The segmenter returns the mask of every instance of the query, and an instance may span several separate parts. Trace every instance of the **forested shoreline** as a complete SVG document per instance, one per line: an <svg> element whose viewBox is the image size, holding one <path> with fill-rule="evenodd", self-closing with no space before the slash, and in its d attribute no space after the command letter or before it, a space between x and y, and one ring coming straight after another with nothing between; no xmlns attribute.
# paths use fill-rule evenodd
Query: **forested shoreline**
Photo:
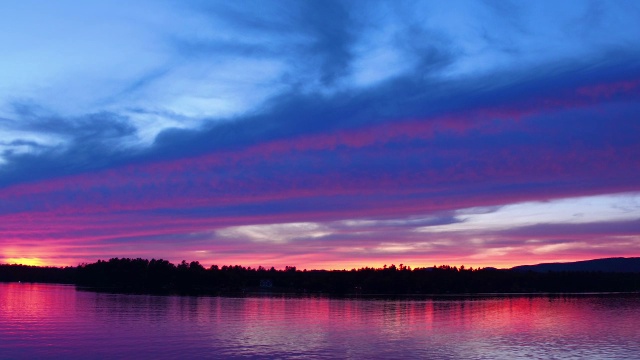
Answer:
<svg viewBox="0 0 640 360"><path fill-rule="evenodd" d="M213 266L206 268L196 261L185 262L175 265L166 260L115 258L105 261L64 268L17 265L0 265L0 282L37 282L70 284L101 291L154 294L213 295L253 293L287 293L341 295L365 295L370 294L389 295L470 294L495 293L573 293L596 292L640 292L640 272L613 273L596 271L558 271L538 272L488 268L478 269L444 266L411 269L403 265L378 268L366 268L347 270L299 270L293 266L280 270L261 267L255 268L239 266Z"/></svg>

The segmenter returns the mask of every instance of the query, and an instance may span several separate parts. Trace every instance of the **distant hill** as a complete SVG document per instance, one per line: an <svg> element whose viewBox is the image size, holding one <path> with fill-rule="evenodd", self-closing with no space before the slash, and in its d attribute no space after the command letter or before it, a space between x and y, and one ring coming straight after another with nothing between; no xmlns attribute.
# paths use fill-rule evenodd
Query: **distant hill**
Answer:
<svg viewBox="0 0 640 360"><path fill-rule="evenodd" d="M562 263L545 263L534 265L525 265L513 267L512 270L517 271L550 272L571 271L611 272L619 273L626 272L640 273L640 257L626 258L619 257L615 258L608 258Z"/></svg>

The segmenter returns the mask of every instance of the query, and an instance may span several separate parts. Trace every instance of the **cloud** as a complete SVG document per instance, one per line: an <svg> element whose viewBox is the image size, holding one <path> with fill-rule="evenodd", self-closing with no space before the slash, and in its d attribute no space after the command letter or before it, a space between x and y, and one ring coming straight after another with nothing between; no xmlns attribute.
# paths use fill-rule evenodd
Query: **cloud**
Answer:
<svg viewBox="0 0 640 360"><path fill-rule="evenodd" d="M337 95L318 98L294 97L259 115L210 125L200 130L176 130L161 134L152 149L132 151L116 145L134 132L124 118L108 114L100 114L67 122L36 118L31 127L49 128L62 136L73 136L72 145L56 154L23 156L8 164L2 182L6 186L27 178L36 179L78 173L69 178L18 187L5 192L5 209L34 206L19 194L48 192L61 211L70 211L80 205L89 210L94 203L106 204L110 208L130 211L159 209L210 208L214 215L220 206L228 209L245 204L291 206L301 199L314 199L308 207L314 211L334 209L358 212L377 202L386 205L388 211L403 206L412 210L433 211L452 210L469 205L496 205L529 199L632 190L638 181L627 169L634 164L638 150L632 134L637 133L637 124L628 120L635 111L634 103L639 87L634 80L619 80L628 70L620 65L621 74L608 67L546 77L546 86L539 80L507 85L461 98L455 94L465 92L469 84L462 82L451 90L448 99L445 91L418 97L421 108L401 95L419 88L389 87L388 83L348 101ZM376 109L382 98L394 93L386 103L401 102L406 113L391 117ZM607 83L600 80L603 73L610 73ZM493 98L487 105L478 99ZM615 163L609 161L613 156L621 160ZM67 187L68 182L76 184L75 189ZM378 117L365 116L370 112Z"/></svg>
<svg viewBox="0 0 640 360"><path fill-rule="evenodd" d="M627 29L604 20L616 14L633 29L633 4L626 11L607 5L601 19L583 4L562 4L551 15L545 5L462 3L446 6L434 3L372 3L364 9L357 3L331 2L258 2L247 4L201 2L161 3L156 13L132 27L132 43L122 38L132 63L120 72L106 67L116 80L104 80L102 65L60 63L62 75L40 90L9 97L1 91L0 148L0 235L18 241L89 243L104 249L127 244L134 251L148 251L155 237L162 245L172 237L188 251L201 251L204 244L229 254L259 254L258 244L298 259L319 252L331 253L336 259L382 257L386 253L427 256L485 256L517 253L518 229L541 235L576 230L594 250L597 243L585 233L615 221L582 214L585 227L570 227L578 220L563 218L564 230L552 221L508 224L495 217L516 215L522 202L536 202L547 211L558 206L554 199L572 198L569 208L582 204L577 197L621 193L630 198L638 191L640 158L637 117L640 94L639 52ZM140 39L153 38L151 49L138 49ZM562 30L574 22L583 26L577 33ZM497 223L481 232L475 227L492 219ZM107 28L121 23L109 12ZM484 237L462 238L470 228ZM513 243L507 237L500 226L513 230ZM161 32L158 27L165 15L172 14ZM446 235L435 230L458 229ZM6 64L4 72L17 68Z"/></svg>
<svg viewBox="0 0 640 360"><path fill-rule="evenodd" d="M131 154L132 141L135 136L135 128L129 123L127 118L116 114L108 113L91 114L76 118L65 118L50 114L36 114L29 112L28 107L22 105L24 116L20 118L20 125L13 128L26 134L27 139L19 139L11 141L7 145L27 147L26 151L4 151L3 156L5 163L0 169L0 183L13 183L74 174L112 166ZM29 139L30 134L46 134L43 142L38 136L33 140Z"/></svg>
<svg viewBox="0 0 640 360"><path fill-rule="evenodd" d="M254 225L248 225L226 228L216 231L216 236L230 238L242 238L257 242L266 242L285 243L300 238L316 238L331 234L317 224L313 223L288 223L286 224Z"/></svg>
<svg viewBox="0 0 640 360"><path fill-rule="evenodd" d="M575 198L567 198L544 201L516 203L490 209L482 208L459 209L452 213L454 221L440 225L417 228L418 232L462 232L466 231L479 232L505 231L511 229L525 234L536 229L539 225L546 230L557 226L571 226L579 224L593 224L597 227L601 223L613 223L640 220L640 194L636 193L622 193L624 194L588 196Z"/></svg>

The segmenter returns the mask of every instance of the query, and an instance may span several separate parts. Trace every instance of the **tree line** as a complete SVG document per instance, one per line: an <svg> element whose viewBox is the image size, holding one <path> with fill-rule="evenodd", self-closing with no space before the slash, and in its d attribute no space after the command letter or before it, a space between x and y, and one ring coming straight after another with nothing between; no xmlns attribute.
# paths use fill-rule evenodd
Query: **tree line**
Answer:
<svg viewBox="0 0 640 360"><path fill-rule="evenodd" d="M198 261L184 262L175 265L164 259L146 259L112 258L78 266L61 268L18 265L0 265L0 281L45 282L75 284L80 287L109 291L132 293L171 294L234 294L258 292L275 292L341 295L376 294L385 295L513 293L612 292L640 292L640 273L613 273L585 271L538 272L488 268L475 269L445 265L412 269L404 265L375 268L368 267L348 270L299 270L294 265L281 269L259 267L255 268L232 265L203 267Z"/></svg>

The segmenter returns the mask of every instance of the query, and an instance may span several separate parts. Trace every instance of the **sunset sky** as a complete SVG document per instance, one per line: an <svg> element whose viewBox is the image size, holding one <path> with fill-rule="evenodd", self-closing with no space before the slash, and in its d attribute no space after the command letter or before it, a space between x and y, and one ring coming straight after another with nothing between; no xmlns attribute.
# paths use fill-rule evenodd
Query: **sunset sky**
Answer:
<svg viewBox="0 0 640 360"><path fill-rule="evenodd" d="M167 1L20 1L0 1L0 263L65 266L115 257L165 258L173 262L197 260L204 264L338 269L401 263L414 267L440 265L509 267L514 265L620 256L640 256L640 2L636 1Z"/></svg>

